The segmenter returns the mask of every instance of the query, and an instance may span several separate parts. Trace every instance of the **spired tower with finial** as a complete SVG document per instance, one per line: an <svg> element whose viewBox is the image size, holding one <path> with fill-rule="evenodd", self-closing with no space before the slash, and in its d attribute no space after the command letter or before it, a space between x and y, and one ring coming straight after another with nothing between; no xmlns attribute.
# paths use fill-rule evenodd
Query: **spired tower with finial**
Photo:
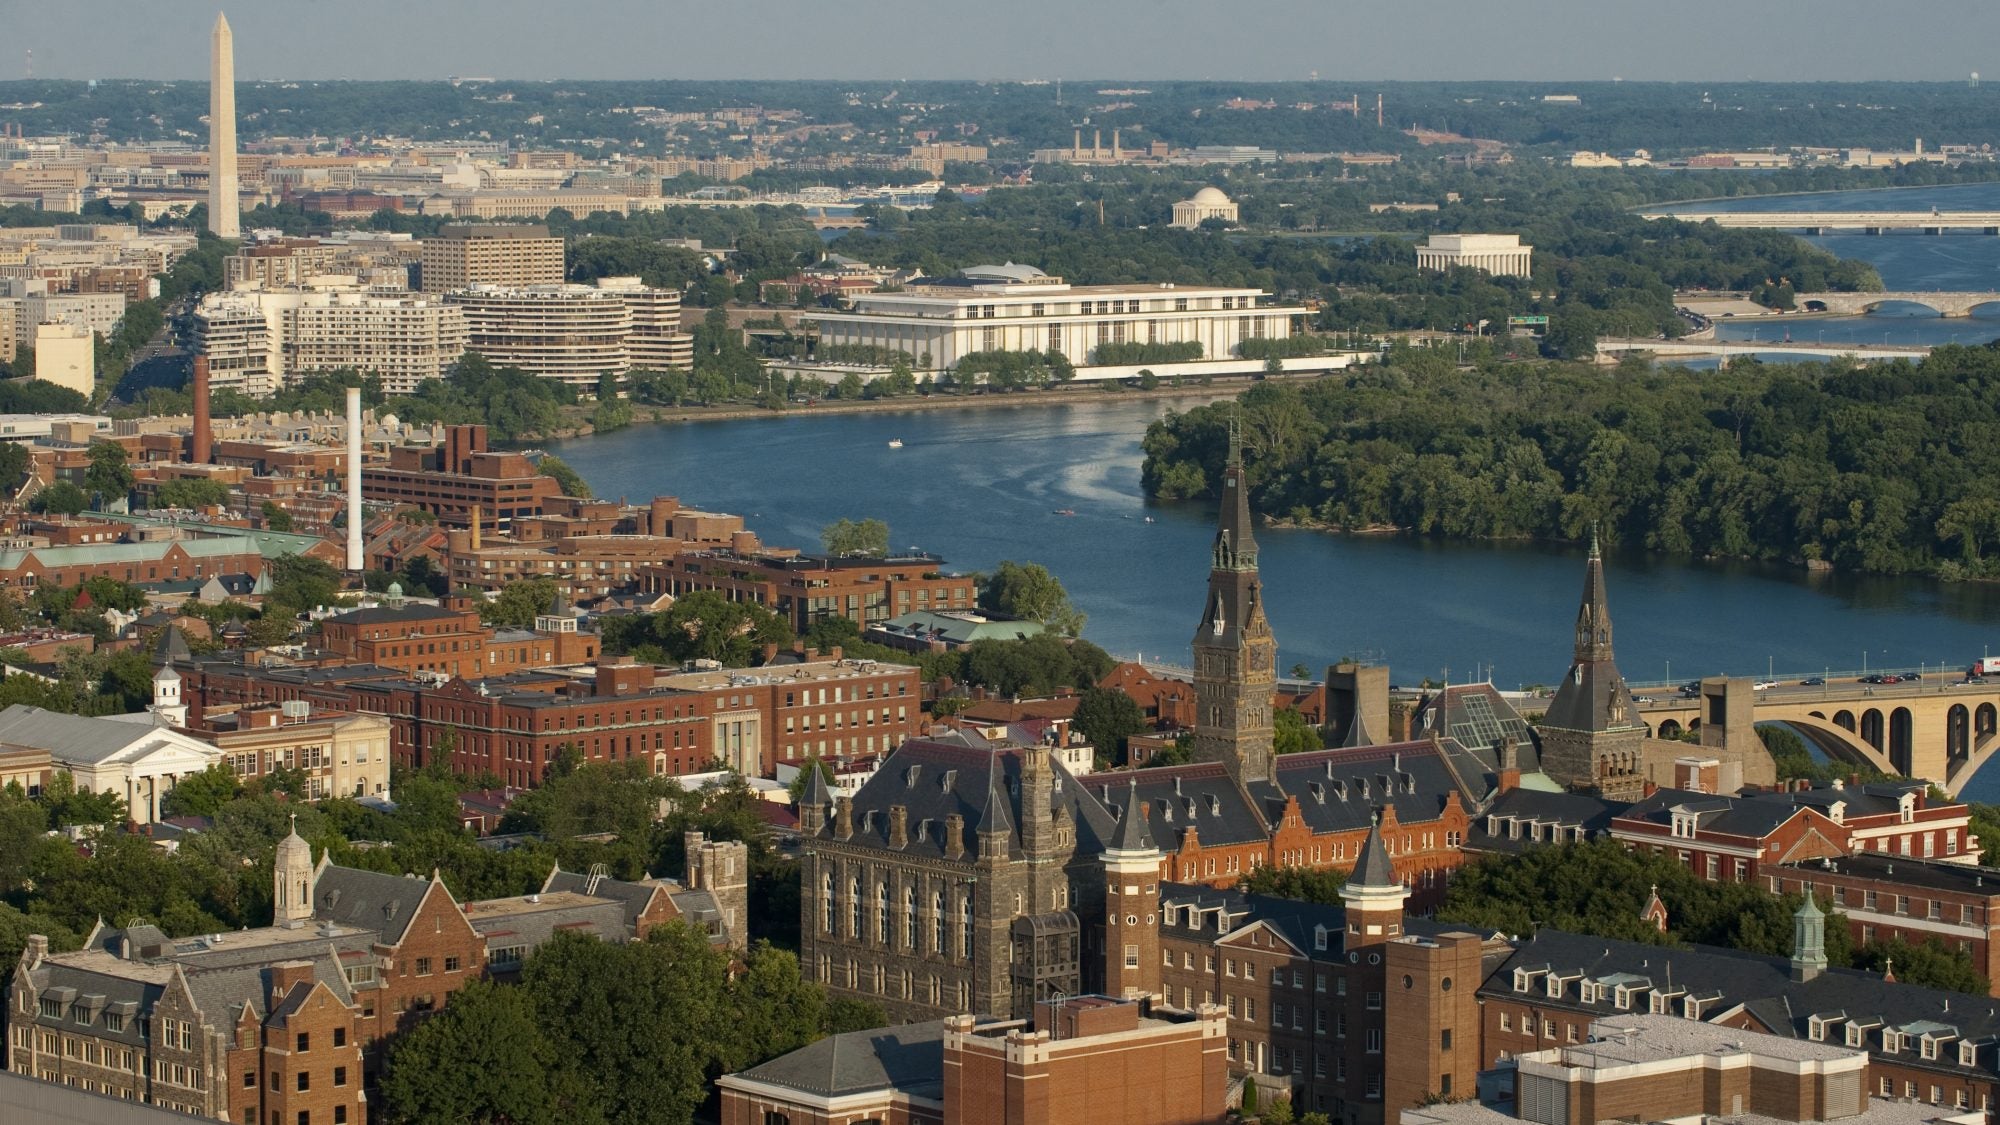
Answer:
<svg viewBox="0 0 2000 1125"><path fill-rule="evenodd" d="M1807 893L1803 904L1794 916L1794 949L1790 964L1790 977L1795 982L1809 981L1824 973L1829 966L1825 948L1825 915L1818 907L1812 894Z"/></svg>
<svg viewBox="0 0 2000 1125"><path fill-rule="evenodd" d="M1195 761L1221 761L1239 784L1271 781L1275 766L1272 705L1276 686L1277 645L1264 609L1238 421L1232 413L1228 453L1204 610L1192 642L1197 710L1193 746Z"/></svg>
<svg viewBox="0 0 2000 1125"><path fill-rule="evenodd" d="M295 926L311 920L314 873L311 847L296 833L296 813L291 817L291 831L278 843L274 860L274 925Z"/></svg>
<svg viewBox="0 0 2000 1125"><path fill-rule="evenodd" d="M233 34L225 15L219 12L211 33L210 112L210 173L208 207L208 228L218 238L237 239L241 233L234 89Z"/></svg>
<svg viewBox="0 0 2000 1125"><path fill-rule="evenodd" d="M1610 799L1637 800L1642 796L1645 782L1643 747L1646 731L1629 689L1616 667L1602 556L1597 534L1593 529L1582 597L1576 620L1572 666L1555 692L1543 721L1538 725L1543 770L1552 780L1572 789L1595 791Z"/></svg>

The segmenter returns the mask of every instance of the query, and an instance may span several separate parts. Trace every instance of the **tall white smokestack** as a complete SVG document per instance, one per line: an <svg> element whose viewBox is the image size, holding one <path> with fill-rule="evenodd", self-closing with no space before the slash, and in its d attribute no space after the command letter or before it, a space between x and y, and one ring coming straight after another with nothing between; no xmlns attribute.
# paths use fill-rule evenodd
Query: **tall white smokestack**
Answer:
<svg viewBox="0 0 2000 1125"><path fill-rule="evenodd" d="M348 503L346 569L358 573L364 569L364 553L362 531L362 448L361 431L362 421L361 392L358 387L349 387L347 391L347 420L346 433L347 455L347 493Z"/></svg>

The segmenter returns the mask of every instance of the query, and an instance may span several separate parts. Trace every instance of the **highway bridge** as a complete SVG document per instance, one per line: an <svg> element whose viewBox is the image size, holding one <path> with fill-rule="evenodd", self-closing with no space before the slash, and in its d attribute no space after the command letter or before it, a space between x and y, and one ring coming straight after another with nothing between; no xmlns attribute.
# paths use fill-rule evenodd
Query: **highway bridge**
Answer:
<svg viewBox="0 0 2000 1125"><path fill-rule="evenodd" d="M1672 219L1695 223L1712 221L1726 228L1789 230L1821 235L1837 230L1879 235L1891 231L1916 231L1926 234L1964 233L2000 236L2000 211L1805 211L1663 210L1639 212L1643 217L1651 220Z"/></svg>
<svg viewBox="0 0 2000 1125"><path fill-rule="evenodd" d="M1961 673L1925 673L1922 679L1887 686L1857 683L1852 675L1826 677L1827 684L1804 684L1796 680L1752 692L1754 724L1780 722L1790 727L1832 759L1871 765L1886 772L1925 779L1956 797L2000 747L2000 678L1983 684L1958 684ZM1711 705L1704 680L1704 692L1689 698L1665 687L1654 693L1639 688L1640 714L1653 736L1672 738L1699 727Z"/></svg>

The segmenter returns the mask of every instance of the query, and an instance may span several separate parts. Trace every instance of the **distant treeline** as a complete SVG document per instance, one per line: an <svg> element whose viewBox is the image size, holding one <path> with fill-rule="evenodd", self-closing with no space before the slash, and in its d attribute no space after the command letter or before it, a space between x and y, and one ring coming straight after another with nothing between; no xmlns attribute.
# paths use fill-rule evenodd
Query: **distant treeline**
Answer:
<svg viewBox="0 0 2000 1125"><path fill-rule="evenodd" d="M1465 370L1443 351L1399 350L1387 364L1308 384L1262 384L1239 397L1253 505L1273 517L1351 530L1392 528L1437 538L1583 538L1596 526L1610 541L1673 554L1830 563L1839 569L1879 573L1934 572L1950 578L2000 575L2000 345L1941 347L1922 363L1765 365L1750 361L1701 375L1629 362L1613 370L1565 364L1487 360ZM1172 415L1148 428L1143 479L1148 493L1166 499L1213 495L1225 460L1229 403Z"/></svg>

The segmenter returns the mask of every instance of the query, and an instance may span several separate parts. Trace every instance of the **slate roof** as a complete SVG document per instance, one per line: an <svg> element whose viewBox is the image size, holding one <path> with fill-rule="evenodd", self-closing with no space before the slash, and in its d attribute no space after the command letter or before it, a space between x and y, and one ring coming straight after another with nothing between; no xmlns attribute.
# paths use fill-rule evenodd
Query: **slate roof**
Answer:
<svg viewBox="0 0 2000 1125"><path fill-rule="evenodd" d="M430 880L368 871L328 864L322 867L314 881L314 917L362 929L380 930L385 944L399 944L431 884Z"/></svg>
<svg viewBox="0 0 2000 1125"><path fill-rule="evenodd" d="M1785 866L1808 880L1816 873L1828 872L1883 880L1914 887L1972 895L2000 896L2000 869L1969 864L1938 861L1930 862L1875 853L1859 853L1828 861L1817 860Z"/></svg>
<svg viewBox="0 0 2000 1125"><path fill-rule="evenodd" d="M1022 748L990 745L975 737L958 732L931 738L904 741L856 793L851 804L853 839L888 848L891 806L905 807L908 841L901 853L919 856L943 856L947 816L963 818L965 854L976 857L980 846L980 829L992 818L1004 825L1010 855L1020 851L1019 826L1022 821ZM1112 837L1116 821L1051 754L1054 807L1067 811L1076 828L1078 847L1085 855L1100 852Z"/></svg>
<svg viewBox="0 0 2000 1125"><path fill-rule="evenodd" d="M1763 838L1807 808L1828 816L1827 802L1807 798L1812 794L1804 793L1751 791L1740 795L1716 795L1676 789L1660 789L1617 816L1619 821L1640 821L1669 826L1676 810L1695 813L1701 830L1750 838ZM1849 821L1868 812L1858 811L1850 804L1846 814ZM1888 809L1894 810L1895 802L1888 802ZM1880 803L1879 797L1870 803Z"/></svg>
<svg viewBox="0 0 2000 1125"><path fill-rule="evenodd" d="M1111 847L1118 851L1132 853L1147 852L1156 850L1137 796L1136 779L1128 784L1126 801L1117 808L1118 823Z"/></svg>
<svg viewBox="0 0 2000 1125"><path fill-rule="evenodd" d="M455 619L462 615L457 612L443 609L439 607L420 604L409 604L399 607L379 606L353 610L335 615L330 619L344 624L363 625L382 624L450 618Z"/></svg>
<svg viewBox="0 0 2000 1125"><path fill-rule="evenodd" d="M1584 840L1594 838L1608 831L1613 818L1625 811L1629 805L1579 793L1513 789L1497 797L1482 816L1473 818L1465 847L1473 851L1515 853L1550 842L1574 840L1574 830L1581 828ZM1528 826L1538 826L1539 833L1531 832Z"/></svg>
<svg viewBox="0 0 2000 1125"><path fill-rule="evenodd" d="M835 1035L738 1073L740 1078L767 1082L818 1095L833 1097L894 1088L918 1097L937 1099L942 1091L944 1021L933 1021Z"/></svg>
<svg viewBox="0 0 2000 1125"><path fill-rule="evenodd" d="M1558 973L1593 980L1627 973L1646 989L1680 991L1703 999L1701 1015L1705 1020L1740 1007L1772 1034L1809 1040L1813 1016L1841 1021L1827 1032L1827 1042L1843 1041L1846 1021L1923 1033L1924 1025L1952 1029L1960 1039L1984 1041L1973 1068L1959 1066L1955 1046L1935 1060L1922 1060L1914 1045L1884 1056L1878 1029L1864 1038L1871 1054L1894 1059L1900 1065L1991 1078L1997 1060L1994 1042L2000 1035L2000 1008L1991 998L1885 980L1880 974L1844 968L1827 969L1809 981L1793 982L1788 959L1710 947L1674 948L1543 929L1518 948L1482 985L1480 995L1494 1001L1515 996L1513 970ZM1583 1003L1575 978L1565 981L1560 999L1548 996L1544 976L1530 980L1527 993L1538 1006L1558 1002L1568 1008L1603 1016L1618 1016L1615 990L1607 990L1603 1001ZM1649 1010L1650 998L1633 1000L1625 1012Z"/></svg>
<svg viewBox="0 0 2000 1125"><path fill-rule="evenodd" d="M1147 812L1149 834L1163 849L1178 850L1186 830L1193 829L1204 846L1252 842L1266 838L1282 813L1287 795L1296 797L1304 824L1316 834L1362 831L1374 822L1377 808L1393 806L1400 823L1434 822L1455 794L1463 795L1469 808L1475 801L1439 746L1424 742L1289 754L1277 757L1278 785L1256 780L1238 787L1221 763L1199 763L1087 775L1082 784L1104 804L1125 804L1127 787L1135 785Z"/></svg>
<svg viewBox="0 0 2000 1125"><path fill-rule="evenodd" d="M1543 719L1542 726L1569 731L1596 732L1612 730L1628 730L1643 726L1630 692L1615 665L1612 640L1612 626L1598 540L1593 532L1575 631L1575 647L1572 665L1559 685Z"/></svg>

